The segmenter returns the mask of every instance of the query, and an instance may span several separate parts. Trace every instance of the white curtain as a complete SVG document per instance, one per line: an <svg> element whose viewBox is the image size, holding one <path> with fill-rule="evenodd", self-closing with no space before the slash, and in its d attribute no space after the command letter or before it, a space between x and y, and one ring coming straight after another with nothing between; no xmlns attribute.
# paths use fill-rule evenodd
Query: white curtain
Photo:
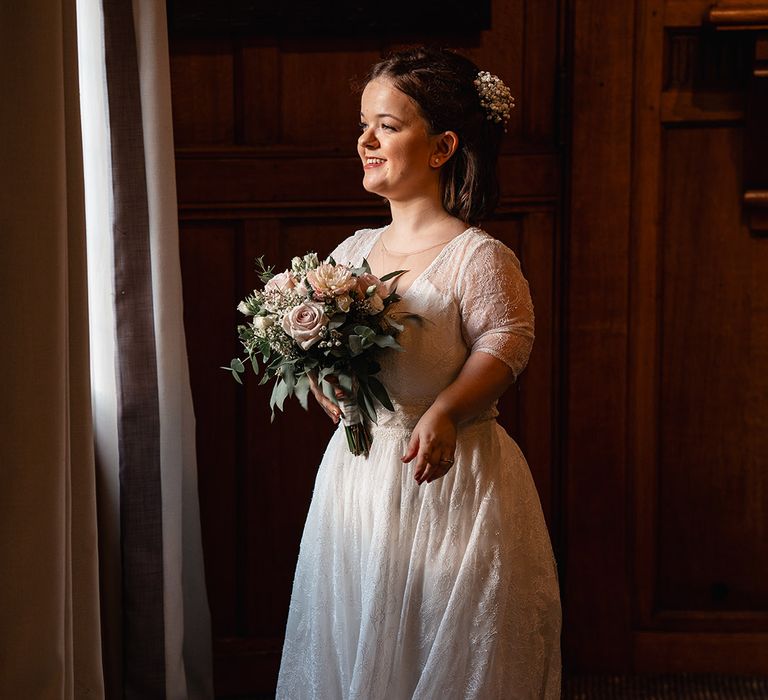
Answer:
<svg viewBox="0 0 768 700"><path fill-rule="evenodd" d="M139 0L35 0L0 4L1 107L0 303L13 338L3 345L0 380L5 393L0 433L0 698L123 697L212 698L210 626L204 583L198 509L193 416L184 338L176 208L165 4ZM78 48L81 107L78 103Z"/></svg>

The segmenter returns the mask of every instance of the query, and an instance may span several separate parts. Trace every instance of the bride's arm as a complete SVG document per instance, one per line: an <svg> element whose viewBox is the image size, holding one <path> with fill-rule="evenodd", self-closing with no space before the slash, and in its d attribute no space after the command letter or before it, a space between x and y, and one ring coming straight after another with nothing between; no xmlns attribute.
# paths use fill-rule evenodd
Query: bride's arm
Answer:
<svg viewBox="0 0 768 700"><path fill-rule="evenodd" d="M440 393L414 429L403 462L415 460L414 477L419 484L442 477L453 466L450 462L440 460L452 460L455 450L457 426L480 415L502 395L526 365L533 341L534 314L527 282L522 274L519 261L512 251L497 240L488 237L470 252L457 289L462 321L462 332L470 354L456 379Z"/></svg>
<svg viewBox="0 0 768 700"><path fill-rule="evenodd" d="M412 434L403 462L409 462L415 459L414 468L414 477L419 484L432 481L445 475L453 465L439 462L443 459L454 459L457 426L481 414L499 398L514 381L515 375L511 368L495 357L485 352L474 352L466 361L456 379L439 394L431 406L422 416Z"/></svg>

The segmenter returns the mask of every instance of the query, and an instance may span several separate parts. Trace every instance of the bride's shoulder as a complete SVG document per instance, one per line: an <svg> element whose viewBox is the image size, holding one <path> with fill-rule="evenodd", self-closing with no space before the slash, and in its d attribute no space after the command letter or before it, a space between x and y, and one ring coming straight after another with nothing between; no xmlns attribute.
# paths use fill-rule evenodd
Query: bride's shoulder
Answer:
<svg viewBox="0 0 768 700"><path fill-rule="evenodd" d="M384 227L378 228L369 228L359 229L338 244L333 250L330 255L338 263L345 263L351 261L356 255L357 251L363 249Z"/></svg>
<svg viewBox="0 0 768 700"><path fill-rule="evenodd" d="M482 228L474 226L467 229L464 235L463 256L465 262L473 261L481 266L487 263L488 258L494 259L498 258L517 257L512 249L508 247L505 243Z"/></svg>

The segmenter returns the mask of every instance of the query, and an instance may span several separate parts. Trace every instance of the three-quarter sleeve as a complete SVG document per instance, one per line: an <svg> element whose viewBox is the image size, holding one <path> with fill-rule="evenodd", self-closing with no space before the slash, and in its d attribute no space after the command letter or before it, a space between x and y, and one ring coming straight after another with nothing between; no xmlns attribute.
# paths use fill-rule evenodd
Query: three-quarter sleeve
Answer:
<svg viewBox="0 0 768 700"><path fill-rule="evenodd" d="M522 273L519 261L514 252L500 241L489 236L480 242L464 262L463 269L459 276L457 289L462 323L462 333L471 353L480 351L490 354L504 362L513 370L515 380L526 366L534 340L534 312L527 281Z"/></svg>

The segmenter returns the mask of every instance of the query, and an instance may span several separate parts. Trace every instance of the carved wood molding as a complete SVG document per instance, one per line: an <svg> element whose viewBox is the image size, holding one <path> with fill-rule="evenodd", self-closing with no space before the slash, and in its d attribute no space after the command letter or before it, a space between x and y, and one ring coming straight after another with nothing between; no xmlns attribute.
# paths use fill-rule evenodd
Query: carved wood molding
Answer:
<svg viewBox="0 0 768 700"><path fill-rule="evenodd" d="M725 30L768 30L768 3L742 3L734 4L726 2L719 2L709 9L708 21L718 29Z"/></svg>
<svg viewBox="0 0 768 700"><path fill-rule="evenodd" d="M716 30L742 31L746 40L753 42L753 59L747 97L747 107L745 123L743 161L744 174L743 179L744 186L743 205L750 228L755 235L768 236L768 2L734 3L725 1L717 3L709 10L708 20Z"/></svg>

